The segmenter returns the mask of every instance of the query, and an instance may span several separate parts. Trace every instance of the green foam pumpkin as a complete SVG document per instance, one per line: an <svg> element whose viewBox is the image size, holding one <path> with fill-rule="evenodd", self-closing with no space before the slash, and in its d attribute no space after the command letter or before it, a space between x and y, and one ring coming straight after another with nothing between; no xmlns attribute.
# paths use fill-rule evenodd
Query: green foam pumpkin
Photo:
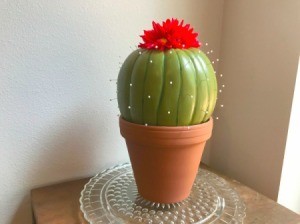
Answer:
<svg viewBox="0 0 300 224"><path fill-rule="evenodd" d="M138 45L140 48L131 53L124 62L119 72L117 84L117 94L118 104L122 117L129 122L146 125L163 126L185 126L203 123L209 120L213 112L216 103L217 95L217 83L213 66L208 58L197 46L201 46L195 38L197 36L189 26L172 19L166 21L161 25L157 23L153 23L153 30L145 31L143 38L146 43ZM171 34L176 36L176 41L170 37ZM181 34L182 38L177 39Z"/></svg>

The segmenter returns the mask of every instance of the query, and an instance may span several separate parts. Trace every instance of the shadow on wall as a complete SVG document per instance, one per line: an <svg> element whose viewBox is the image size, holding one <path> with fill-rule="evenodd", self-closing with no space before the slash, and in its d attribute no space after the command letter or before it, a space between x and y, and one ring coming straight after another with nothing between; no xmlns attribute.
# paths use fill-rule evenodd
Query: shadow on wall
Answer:
<svg viewBox="0 0 300 224"><path fill-rule="evenodd" d="M223 171L223 173L230 168L229 160L234 152L231 149L231 142L234 141L234 136L232 133L231 127L230 126L226 120L226 119L221 120L226 131L222 131L225 129L221 129L220 125L219 124L220 120L215 120L214 127L209 155L209 165L213 167L217 167L218 169ZM218 136L220 142L222 142L222 145L218 145L218 147L215 147L214 140L213 138L217 138L214 136ZM223 151L226 151L226 157L225 159L222 153L219 153ZM222 170L219 163L220 162L215 162L217 161L222 161ZM216 110L216 112L220 112L218 111Z"/></svg>
<svg viewBox="0 0 300 224"><path fill-rule="evenodd" d="M12 224L23 224L24 222L24 220L30 220L30 215L32 214L30 210L31 209L30 202L30 195L28 194L25 196L24 196L15 213L15 215L11 223Z"/></svg>
<svg viewBox="0 0 300 224"><path fill-rule="evenodd" d="M67 117L66 121L52 125L45 132L48 136L43 136L41 140L38 140L40 146L37 154L31 160L30 167L27 172L28 176L23 178L29 182L31 189L42 186L79 178L91 175L91 164L99 164L99 159L103 154L103 150L99 150L101 147L101 140L105 138L105 133L98 130L97 122L94 118L97 116L92 116L91 112L83 111L79 112L80 114L73 117L69 116ZM27 194L23 199L19 206L11 223L14 224L24 224L24 220L30 220L31 216L30 193L28 188ZM97 151L96 148L96 139L97 141Z"/></svg>

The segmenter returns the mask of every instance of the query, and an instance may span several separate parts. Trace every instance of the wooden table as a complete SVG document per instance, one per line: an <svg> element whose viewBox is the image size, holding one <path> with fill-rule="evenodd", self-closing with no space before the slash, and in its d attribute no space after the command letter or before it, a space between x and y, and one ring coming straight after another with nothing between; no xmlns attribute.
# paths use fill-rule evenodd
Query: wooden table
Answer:
<svg viewBox="0 0 300 224"><path fill-rule="evenodd" d="M88 182L89 178L77 180L63 183L45 187L33 189L31 193L31 200L35 222L38 224L88 224L85 221L79 208L79 201L80 193L86 183ZM246 205L246 217L243 222L246 224L267 224L265 223L274 224L300 224L300 216L280 205L272 200L234 180L223 175L217 174L226 180L240 195ZM201 165L201 168L207 169L215 173L216 173L205 165Z"/></svg>

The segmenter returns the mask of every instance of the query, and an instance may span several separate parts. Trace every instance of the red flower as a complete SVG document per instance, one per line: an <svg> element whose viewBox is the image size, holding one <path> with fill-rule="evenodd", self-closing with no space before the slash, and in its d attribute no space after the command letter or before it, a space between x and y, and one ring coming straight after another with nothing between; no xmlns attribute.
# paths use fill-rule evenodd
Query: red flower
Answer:
<svg viewBox="0 0 300 224"><path fill-rule="evenodd" d="M193 47L197 48L201 46L201 44L197 39L198 33L193 32L193 28L190 27L190 24L183 25L183 20L179 23L178 19L168 19L162 23L162 25L153 21L152 23L153 29L151 30L144 30L144 35L141 35L142 39L143 39L144 43L140 43L138 47L148 49L153 49L164 50L174 48L185 49Z"/></svg>

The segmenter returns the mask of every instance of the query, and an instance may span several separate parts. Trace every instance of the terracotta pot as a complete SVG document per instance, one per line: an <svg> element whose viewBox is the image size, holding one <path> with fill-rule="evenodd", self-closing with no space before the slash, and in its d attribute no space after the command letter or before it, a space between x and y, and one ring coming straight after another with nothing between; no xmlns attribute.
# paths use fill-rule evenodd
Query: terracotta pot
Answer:
<svg viewBox="0 0 300 224"><path fill-rule="evenodd" d="M173 126L169 127L161 126L148 126L132 123L120 118L120 129L121 135L125 138L138 190L141 196L147 200L154 202L165 203L172 203L179 202L185 199L189 196L191 189L197 173L206 141L210 138L212 132L213 122L212 118L207 122L202 124L190 126Z"/></svg>

